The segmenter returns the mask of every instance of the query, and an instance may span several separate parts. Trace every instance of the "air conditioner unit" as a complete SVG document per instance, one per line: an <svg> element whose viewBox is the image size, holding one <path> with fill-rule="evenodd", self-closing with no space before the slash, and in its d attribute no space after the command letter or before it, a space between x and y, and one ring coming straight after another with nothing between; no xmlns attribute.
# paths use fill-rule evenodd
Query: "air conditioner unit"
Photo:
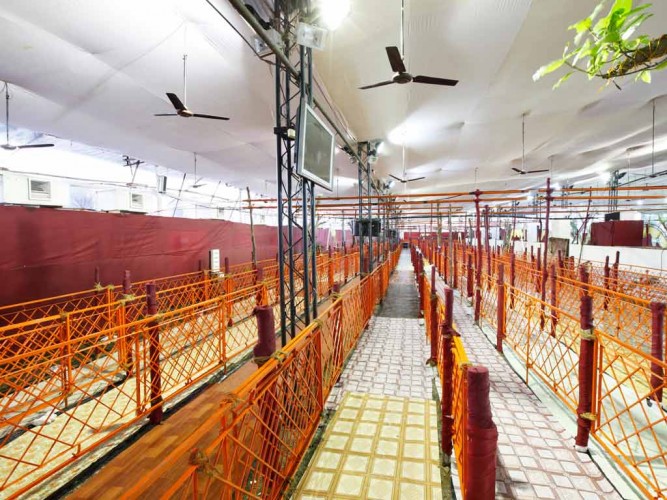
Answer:
<svg viewBox="0 0 667 500"><path fill-rule="evenodd" d="M144 195L140 193L129 192L129 210L134 211L145 212Z"/></svg>
<svg viewBox="0 0 667 500"><path fill-rule="evenodd" d="M28 196L30 200L41 201L50 201L52 197L51 181L34 179L29 179L29 185Z"/></svg>
<svg viewBox="0 0 667 500"><path fill-rule="evenodd" d="M23 175L25 174L7 172L3 174L3 179L2 186L4 203L22 205L55 206L62 207L69 205L69 186L60 180L44 179Z"/></svg>

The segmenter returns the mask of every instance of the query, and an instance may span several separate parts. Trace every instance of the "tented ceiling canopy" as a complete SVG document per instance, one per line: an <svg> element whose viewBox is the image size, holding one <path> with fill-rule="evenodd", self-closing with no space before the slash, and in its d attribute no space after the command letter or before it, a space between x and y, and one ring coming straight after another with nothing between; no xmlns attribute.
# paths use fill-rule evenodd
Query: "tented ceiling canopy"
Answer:
<svg viewBox="0 0 667 500"><path fill-rule="evenodd" d="M539 66L559 56L571 36L566 27L591 12L598 0L406 0L405 62L410 72L460 80L456 88L414 84L389 86L363 91L357 87L387 79L391 74L384 47L400 45L400 0L352 0L350 14L328 38L326 49L315 54L318 97L329 104L340 125L359 140L384 139L374 174L381 178L426 176L424 180L395 187L415 192L542 186L545 176L520 176L510 169L522 165L522 115L525 120L525 169L549 168L554 178L573 178L607 169L646 167L651 157L653 99L656 107L656 168L664 168L667 150L667 72L654 73L652 84L635 83L631 78L619 81L622 91L577 74L556 92L551 89L556 76L533 82L531 76ZM13 91L11 120L16 126L127 154L148 162L192 173L192 152L198 152L201 175L262 192L275 185L275 137L273 133L275 107L273 67L258 58L252 47L252 31L226 0L211 0L227 21L205 0L117 0L113 2L20 0L3 0L0 4L0 80L9 82ZM188 54L187 105L198 112L231 117L230 122L152 115L174 111L165 94L171 91L183 97L182 54ZM656 37L667 24L667 2L653 2L653 15L643 31ZM356 169L344 154L337 154L336 172L347 181L337 184L341 194L356 189L347 179L354 178Z"/></svg>

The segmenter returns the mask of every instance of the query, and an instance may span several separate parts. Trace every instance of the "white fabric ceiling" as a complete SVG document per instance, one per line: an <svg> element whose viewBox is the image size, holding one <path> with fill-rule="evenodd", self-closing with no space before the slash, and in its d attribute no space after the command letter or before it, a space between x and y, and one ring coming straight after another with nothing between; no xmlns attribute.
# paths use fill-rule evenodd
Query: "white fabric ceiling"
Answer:
<svg viewBox="0 0 667 500"><path fill-rule="evenodd" d="M591 11L597 0L407 0L406 64L412 73L460 79L459 86L452 88L413 84L360 91L356 87L392 76L383 47L399 44L400 0L353 0L351 15L329 39L327 49L315 56L317 71L356 137L366 139L405 137L407 175L428 175L426 180L408 185L415 192L473 189L476 174L480 189L543 185L544 177L513 175L510 166L521 166L521 115L526 113L526 168L548 168L552 154L554 177L607 167L645 166L650 159L650 149L626 153L627 148L651 142L651 100L666 93L667 72L655 74L651 85L624 80L622 92L576 75L558 91L551 90L555 77L534 83L530 76L541 65L559 55L570 36L565 27ZM243 40L202 0L117 0L113 2L20 0L3 0L0 4L0 78L13 84L12 121L15 125L131 155L170 168L192 172L192 152L200 153L199 174L265 193L275 178L274 95L271 67L257 58ZM188 53L188 106L199 112L229 116L230 122L152 116L172 110L164 92L182 93L182 53ZM375 168L378 176L403 174L401 147L387 143ZM664 151L656 156L661 163L667 159L667 102L657 99L657 143ZM654 17L645 25L649 35L661 34L667 20L667 3L654 1ZM246 38L252 32L225 0L215 3ZM351 178L356 173L343 154L338 155L339 174ZM341 194L355 189L347 179L339 185Z"/></svg>

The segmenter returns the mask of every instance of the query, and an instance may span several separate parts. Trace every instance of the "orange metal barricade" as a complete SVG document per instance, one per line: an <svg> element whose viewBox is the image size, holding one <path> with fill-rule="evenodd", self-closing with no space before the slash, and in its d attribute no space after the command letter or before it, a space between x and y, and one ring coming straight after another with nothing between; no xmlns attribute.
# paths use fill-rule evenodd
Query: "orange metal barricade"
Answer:
<svg viewBox="0 0 667 500"><path fill-rule="evenodd" d="M592 389L592 412L578 417L591 420L590 434L608 453L608 457L624 471L642 493L651 498L667 498L667 482L663 479L667 465L667 435L664 424L667 419L667 411L662 400L667 364L651 355L652 349L664 352L664 338L658 337L661 346L653 345L651 307L647 300L614 290L593 276L592 284L579 282L572 269L558 268L559 276L544 284L549 291L555 286L554 300L541 301L535 288L536 271L526 266L518 265L515 287L505 284L507 294L504 315L498 316L493 307L497 293L492 286L487 286L482 296L482 319L495 328L499 316L506 321L504 341L525 364L524 380L536 375L577 417L580 400L580 355L582 335L594 344L592 379L586 382ZM593 304L593 330L582 332L579 316L583 288Z"/></svg>
<svg viewBox="0 0 667 500"><path fill-rule="evenodd" d="M145 292L139 283L133 283L130 294L124 295L121 287L112 287L1 308L0 343L0 497L20 495L115 436L149 414L156 405L169 405L210 375L222 369L248 350L257 340L256 325L250 314L259 302L278 307L278 268L270 260L264 268L264 279L256 284L256 270L225 276L220 273L199 272L156 280L158 314L147 315ZM152 382L156 375L161 379L158 387ZM278 328L279 316L276 308L276 323ZM352 309L362 309L357 303Z"/></svg>
<svg viewBox="0 0 667 500"><path fill-rule="evenodd" d="M199 498L213 496L221 498L280 498L308 446L319 421L324 402L372 313L372 307L387 290L381 277L391 271L395 259L385 263L341 295L313 322L228 397L219 410L187 440L179 445L156 470L125 494L129 497L139 496L149 488L153 496L185 498ZM190 456L190 466L171 484L164 481L163 475L186 454ZM191 449L193 443L212 433L217 436L204 448ZM373 300L369 307L363 307L366 300Z"/></svg>

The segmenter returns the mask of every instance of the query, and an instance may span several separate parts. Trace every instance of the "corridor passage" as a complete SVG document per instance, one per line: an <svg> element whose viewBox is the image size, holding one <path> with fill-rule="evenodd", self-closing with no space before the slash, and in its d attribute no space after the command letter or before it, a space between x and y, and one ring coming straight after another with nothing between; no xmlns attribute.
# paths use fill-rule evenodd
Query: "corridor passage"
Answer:
<svg viewBox="0 0 667 500"><path fill-rule="evenodd" d="M318 498L343 499L349 498L390 499L442 499L441 475L436 402L432 399L435 370L425 364L430 352L418 315L418 301L409 252L403 251L397 268L392 276L387 295L378 314L374 316L330 396L327 407L336 411L300 482L295 498L308 499Z"/></svg>
<svg viewBox="0 0 667 500"><path fill-rule="evenodd" d="M574 438L513 370L478 326L474 323L471 308L462 304L458 293L454 305L454 321L456 329L461 337L470 361L475 365L481 365L489 368L490 382L490 400L494 421L498 429L498 454L496 480L496 499L554 499L617 500L621 497L588 454L576 452L573 447ZM457 468L452 466L452 471L457 498L461 498L458 492ZM439 277L437 287L439 293L443 293L445 284ZM430 276L430 266L427 266L427 276Z"/></svg>

